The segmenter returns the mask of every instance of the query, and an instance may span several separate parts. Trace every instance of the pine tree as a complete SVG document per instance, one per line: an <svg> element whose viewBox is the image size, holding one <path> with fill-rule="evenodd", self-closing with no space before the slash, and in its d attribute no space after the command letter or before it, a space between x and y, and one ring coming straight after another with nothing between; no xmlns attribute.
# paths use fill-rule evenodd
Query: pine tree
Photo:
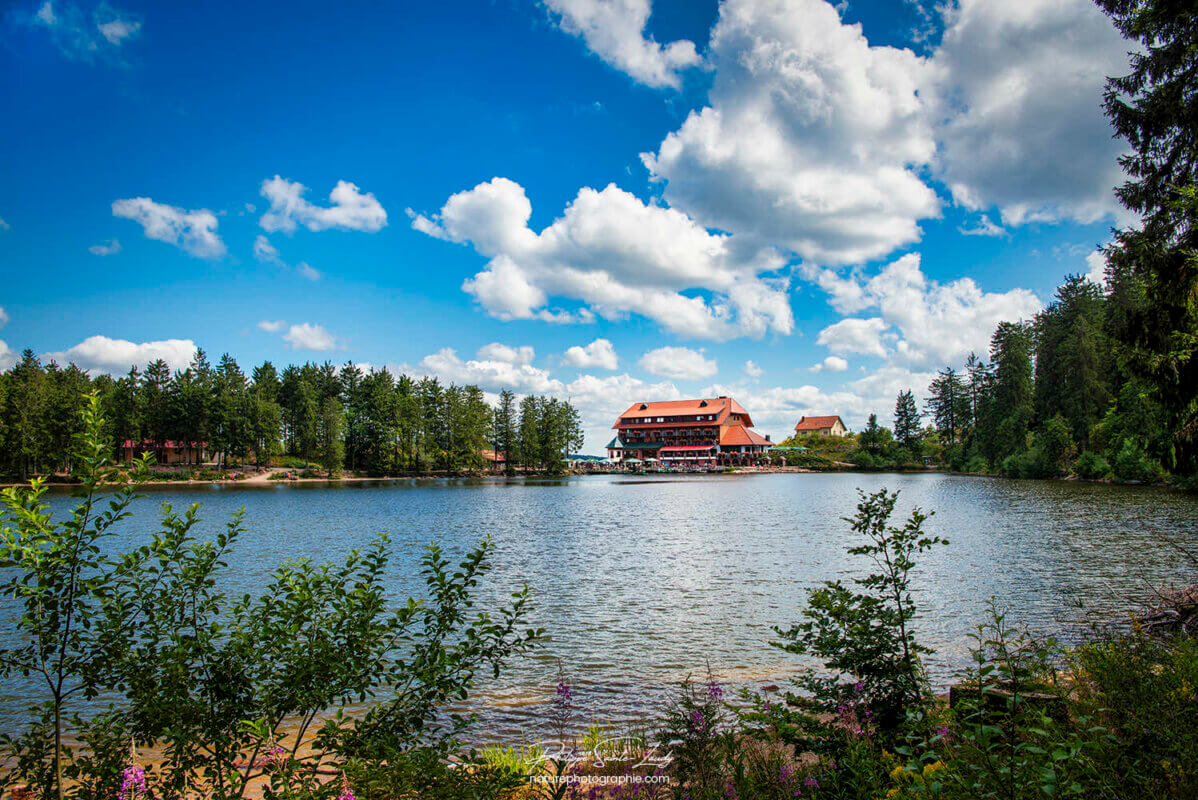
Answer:
<svg viewBox="0 0 1198 800"><path fill-rule="evenodd" d="M911 390L906 390L897 396L894 414L894 438L903 447L907 449L913 454L917 454L919 443L922 416L919 412Z"/></svg>
<svg viewBox="0 0 1198 800"><path fill-rule="evenodd" d="M1117 135L1126 140L1132 150L1119 160L1129 179L1116 191L1123 204L1143 220L1142 225L1117 231L1111 246L1106 249L1112 308L1109 320L1122 360L1135 376L1150 383L1168 418L1166 426L1173 435L1174 460L1190 470L1195 466L1198 437L1198 296L1198 95L1194 88L1198 65L1198 7L1185 0L1097 0L1123 34L1143 45L1132 52L1130 74L1108 79L1104 107Z"/></svg>
<svg viewBox="0 0 1198 800"><path fill-rule="evenodd" d="M505 467L505 473L510 476L515 472L514 456L516 441L516 415L515 394L509 390L505 389L500 393L498 405L495 410L493 427L495 451L503 456Z"/></svg>

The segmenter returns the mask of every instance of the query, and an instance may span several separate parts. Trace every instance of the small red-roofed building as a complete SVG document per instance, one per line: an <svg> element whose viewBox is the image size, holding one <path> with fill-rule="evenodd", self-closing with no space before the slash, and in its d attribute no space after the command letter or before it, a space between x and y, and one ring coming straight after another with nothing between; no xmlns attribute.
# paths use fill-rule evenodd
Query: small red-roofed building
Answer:
<svg viewBox="0 0 1198 800"><path fill-rule="evenodd" d="M753 431L749 413L731 397L722 397L636 403L623 412L613 427L618 433L606 447L611 461L633 463L638 460L673 467L705 468L725 465L753 463L773 445L768 438Z"/></svg>
<svg viewBox="0 0 1198 800"><path fill-rule="evenodd" d="M848 430L839 416L802 416L795 427L795 432L800 435L815 434L824 436L841 437L847 435Z"/></svg>

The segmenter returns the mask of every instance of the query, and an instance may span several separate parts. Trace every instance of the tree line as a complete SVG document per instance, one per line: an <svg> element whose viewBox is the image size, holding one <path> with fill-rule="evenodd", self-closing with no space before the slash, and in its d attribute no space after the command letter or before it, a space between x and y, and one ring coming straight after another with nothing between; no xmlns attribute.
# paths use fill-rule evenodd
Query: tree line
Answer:
<svg viewBox="0 0 1198 800"><path fill-rule="evenodd" d="M479 386L446 384L435 377L396 376L384 369L365 371L350 362L340 368L331 363L290 365L279 372L269 360L246 375L233 357L225 353L214 366L200 348L186 368L173 371L161 358L117 378L103 373L93 378L75 365L44 364L29 350L0 377L0 474L21 478L73 469L72 455L86 394L93 389L99 394L113 458L121 459L123 442L161 455L167 441L184 447L184 463L197 464L213 453L222 467L232 464L314 463L330 474L342 469L374 475L482 469L489 463L487 451L501 454L509 474L516 470L559 471L567 454L582 449L583 437L579 412L567 401L533 394L520 399L505 389L493 409Z"/></svg>
<svg viewBox="0 0 1198 800"><path fill-rule="evenodd" d="M1015 477L1053 477L1071 470L1083 477L1115 476L1127 480L1158 480L1167 472L1192 475L1195 465L1184 405L1175 404L1154 380L1131 365L1127 346L1119 339L1126 295L1116 289L1108 291L1080 275L1070 275L1058 289L1053 301L1032 320L999 323L992 336L987 361L971 353L963 369L944 367L928 387L926 404L921 412L910 390L898 394L891 429L879 426L875 414L857 439L861 450L877 458L901 461L930 455L953 469L975 472L1000 472Z"/></svg>

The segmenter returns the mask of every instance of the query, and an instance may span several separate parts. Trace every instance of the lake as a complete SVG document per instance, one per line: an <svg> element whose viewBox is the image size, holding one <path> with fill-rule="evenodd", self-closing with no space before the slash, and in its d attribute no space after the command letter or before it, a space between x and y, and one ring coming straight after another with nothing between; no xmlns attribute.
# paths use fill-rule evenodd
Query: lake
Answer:
<svg viewBox="0 0 1198 800"><path fill-rule="evenodd" d="M487 534L495 541L494 568L482 591L494 603L526 582L535 590L535 623L553 637L536 656L515 664L497 681L482 686L478 699L485 723L479 739L535 736L542 728L559 658L570 679L584 720L625 722L640 717L689 673L704 675L707 666L728 684L753 686L782 681L802 664L797 658L768 646L772 627L797 621L807 588L829 578L850 577L867 566L844 553L855 537L841 518L855 512L856 490L900 489L897 518L916 506L935 513L924 527L952 541L921 559L914 590L925 612L917 625L922 641L938 651L927 660L934 681L942 687L968 659L969 634L984 617L991 596L1011 619L1037 632L1075 636L1091 621L1120 619L1152 585L1198 577L1162 539L1198 543L1198 497L1158 488L1065 482L1016 481L935 474L841 474L582 476L559 480L441 480L269 486L257 489L214 486L151 489L121 533L122 545L144 540L159 503L202 504L203 532L215 533L238 507L245 506L247 534L231 558L230 593L254 592L274 565L289 558L340 559L349 548L366 546L376 532L389 531L394 545L393 590L403 597L422 588L417 572L423 546L434 539L456 557ZM3 692L5 729L21 711L21 686L11 683ZM55 509L67 509L72 498L63 493L50 498Z"/></svg>

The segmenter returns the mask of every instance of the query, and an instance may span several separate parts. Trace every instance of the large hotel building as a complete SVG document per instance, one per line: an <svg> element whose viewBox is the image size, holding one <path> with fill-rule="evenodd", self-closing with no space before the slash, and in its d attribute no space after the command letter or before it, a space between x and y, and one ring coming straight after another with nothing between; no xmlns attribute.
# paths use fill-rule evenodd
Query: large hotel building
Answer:
<svg viewBox="0 0 1198 800"><path fill-rule="evenodd" d="M747 411L732 398L723 396L705 399L636 403L623 412L613 427L618 434L607 446L609 458L615 461L641 460L671 467L712 467L722 465L752 464L772 445L768 439L751 430L753 424Z"/></svg>

